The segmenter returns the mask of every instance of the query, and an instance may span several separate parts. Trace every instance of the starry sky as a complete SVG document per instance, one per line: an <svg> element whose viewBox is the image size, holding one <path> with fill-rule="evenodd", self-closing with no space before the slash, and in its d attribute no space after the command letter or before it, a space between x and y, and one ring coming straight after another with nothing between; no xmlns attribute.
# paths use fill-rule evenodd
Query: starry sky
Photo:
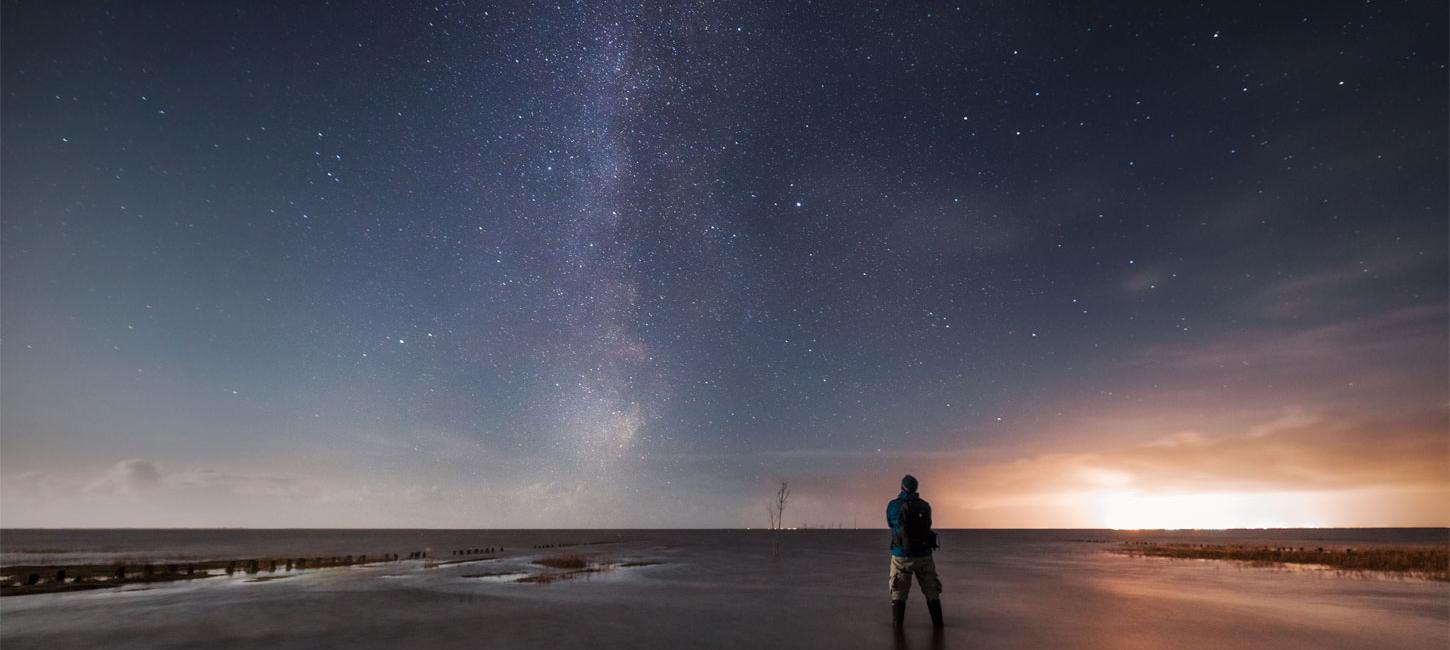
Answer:
<svg viewBox="0 0 1450 650"><path fill-rule="evenodd" d="M914 473L943 527L1450 525L1450 415L1447 332L1447 8L1443 2L1211 3L672 3L50 2L6 0L0 49L0 516L6 526L757 527L780 480L793 486L786 525L875 526L902 473Z"/></svg>

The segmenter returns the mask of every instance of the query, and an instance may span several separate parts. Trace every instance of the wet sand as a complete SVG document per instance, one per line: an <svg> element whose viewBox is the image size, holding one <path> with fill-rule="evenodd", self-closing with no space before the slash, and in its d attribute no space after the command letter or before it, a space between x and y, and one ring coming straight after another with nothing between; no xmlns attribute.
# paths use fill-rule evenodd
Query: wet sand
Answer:
<svg viewBox="0 0 1450 650"><path fill-rule="evenodd" d="M918 592L908 604L908 629L898 637L891 632L886 592L887 559L883 531L791 531L781 534L778 558L770 534L763 531L622 531L610 542L582 548L588 556L616 563L616 568L559 581L517 582L544 569L534 561L555 551L530 549L526 543L485 561L450 564L413 560L297 572L284 579L256 582L246 575L108 590L0 598L0 644L7 648L158 647L475 647L510 648L967 647L1196 648L1441 648L1450 645L1450 584L1422 580L1348 576L1322 570L1262 568L1234 562L1126 556L1062 531L944 531L938 561L948 628L934 633ZM569 535L537 530L539 539Z"/></svg>

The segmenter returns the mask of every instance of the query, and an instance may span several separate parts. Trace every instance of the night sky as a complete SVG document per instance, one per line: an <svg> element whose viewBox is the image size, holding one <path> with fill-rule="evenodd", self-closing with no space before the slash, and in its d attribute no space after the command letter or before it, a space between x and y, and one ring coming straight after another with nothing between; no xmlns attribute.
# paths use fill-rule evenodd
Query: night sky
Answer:
<svg viewBox="0 0 1450 650"><path fill-rule="evenodd" d="M1447 8L1444 2L1088 5L875 3L681 4L72 3L5 0L0 91L0 502L5 526L153 526L760 527L779 480L794 488L786 525L877 526L902 473L915 473L944 526L1446 525L1450 519L1450 381L1447 377L1447 121Z"/></svg>

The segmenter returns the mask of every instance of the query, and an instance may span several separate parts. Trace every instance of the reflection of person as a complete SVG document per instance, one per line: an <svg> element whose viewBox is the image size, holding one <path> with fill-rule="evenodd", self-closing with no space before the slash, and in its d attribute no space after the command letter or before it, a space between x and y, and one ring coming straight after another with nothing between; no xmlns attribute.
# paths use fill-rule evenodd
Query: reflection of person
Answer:
<svg viewBox="0 0 1450 650"><path fill-rule="evenodd" d="M942 627L943 621L940 601L941 585L934 563L933 550L938 547L935 534L931 529L931 509L929 503L919 497L917 479L909 474L902 478L900 494L886 505L886 519L892 533L890 550L891 558L889 589L892 602L893 627L902 629L906 602L914 574L927 601L927 605L934 627Z"/></svg>

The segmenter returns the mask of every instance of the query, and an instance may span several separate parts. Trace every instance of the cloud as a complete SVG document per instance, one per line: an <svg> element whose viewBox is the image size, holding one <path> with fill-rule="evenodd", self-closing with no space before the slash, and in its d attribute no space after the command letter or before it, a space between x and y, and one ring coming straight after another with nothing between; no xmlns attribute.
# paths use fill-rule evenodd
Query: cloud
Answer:
<svg viewBox="0 0 1450 650"><path fill-rule="evenodd" d="M1371 317L1345 320L1313 327L1282 330L1270 329L1247 330L1239 334L1196 344L1165 345L1148 348L1145 356L1167 361L1184 370L1250 367L1257 365L1292 366L1298 367L1345 363L1350 360L1369 363L1385 354L1424 354L1425 350L1445 349L1444 327L1448 306L1443 303L1398 309Z"/></svg>
<svg viewBox="0 0 1450 650"><path fill-rule="evenodd" d="M1319 423L1321 419L1298 407L1289 409L1280 417L1268 422L1250 427L1246 433L1248 438L1258 438L1270 435L1282 430L1290 430L1302 428Z"/></svg>
<svg viewBox="0 0 1450 650"><path fill-rule="evenodd" d="M1293 274L1266 284L1247 300L1248 314L1275 320L1321 318L1376 311L1376 305L1387 306L1386 299L1393 300L1404 296L1385 288L1404 286L1418 275L1435 272L1434 260L1422 255L1424 244L1413 240L1367 246L1360 242L1327 248L1316 258L1317 268Z"/></svg>
<svg viewBox="0 0 1450 650"><path fill-rule="evenodd" d="M148 459L125 459L90 475L83 468L70 472L31 472L5 476L0 494L0 508L7 526L207 526L276 525L261 516L280 512L288 526L309 522L309 514L293 506L305 502L319 503L328 492L320 482L303 477L264 472L227 472L202 468L170 472ZM319 521L313 512L310 521Z"/></svg>
<svg viewBox="0 0 1450 650"><path fill-rule="evenodd" d="M154 489L162 482L162 476L156 465L150 461L141 459L128 459L117 463L106 473L87 486L86 491L97 494L118 494L136 496Z"/></svg>
<svg viewBox="0 0 1450 650"><path fill-rule="evenodd" d="M225 492L242 497L283 497L292 498L317 496L318 491L308 486L304 480L298 477L264 473L249 474L241 473L230 473L207 469L201 469L181 472L165 477L165 484L171 489Z"/></svg>
<svg viewBox="0 0 1450 650"><path fill-rule="evenodd" d="M434 475L420 481L405 475L382 476L366 472L300 474L268 470L189 468L171 471L147 459L129 459L89 472L80 467L71 472L29 472L4 475L0 498L0 515L7 527L332 527L487 527L520 528L571 525L613 525L621 502L620 485L603 483L588 474L562 474L535 466L535 473L559 478L522 480L512 474L489 481L467 476L445 481ZM651 521L636 519L630 523L668 526L679 523L659 520L664 508L639 508ZM445 441L447 436L430 436L428 440Z"/></svg>

